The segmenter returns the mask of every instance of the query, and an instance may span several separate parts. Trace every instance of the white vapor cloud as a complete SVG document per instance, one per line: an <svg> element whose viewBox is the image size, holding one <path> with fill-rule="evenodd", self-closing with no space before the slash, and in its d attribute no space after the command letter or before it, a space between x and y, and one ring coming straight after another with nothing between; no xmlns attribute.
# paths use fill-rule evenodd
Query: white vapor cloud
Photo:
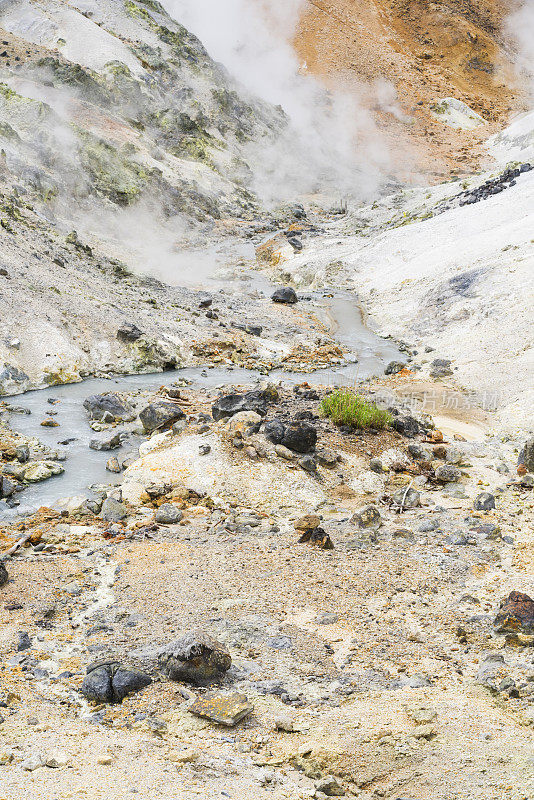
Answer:
<svg viewBox="0 0 534 800"><path fill-rule="evenodd" d="M314 77L306 73L306 65L300 63L292 44L305 0L163 0L164 7L175 19L197 35L213 58L223 64L234 80L254 95L271 104L281 105L290 121L290 129L283 139L270 147L263 144L256 154L250 153L257 181L256 190L267 200L283 200L300 193L328 190L364 198L374 193L382 176L389 169L389 154L369 112L365 110L352 90L329 91Z"/></svg>

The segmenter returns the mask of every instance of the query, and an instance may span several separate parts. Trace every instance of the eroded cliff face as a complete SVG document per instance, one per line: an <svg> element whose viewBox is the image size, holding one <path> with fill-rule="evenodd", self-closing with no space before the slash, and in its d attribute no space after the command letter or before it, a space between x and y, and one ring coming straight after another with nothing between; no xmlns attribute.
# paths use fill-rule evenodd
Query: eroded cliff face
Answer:
<svg viewBox="0 0 534 800"><path fill-rule="evenodd" d="M369 103L375 106L398 157L402 151L394 142L409 142L412 148L404 149L406 171L416 165L438 178L482 164L486 155L479 145L489 134L506 123L512 113L524 108L525 86L514 65L516 45L506 19L520 4L488 0L448 0L439 3L417 0L311 0L305 4L295 44L304 68L334 85L342 79L368 87ZM462 131L443 124L432 112L432 108L441 98L456 97L482 116L486 124L473 131Z"/></svg>

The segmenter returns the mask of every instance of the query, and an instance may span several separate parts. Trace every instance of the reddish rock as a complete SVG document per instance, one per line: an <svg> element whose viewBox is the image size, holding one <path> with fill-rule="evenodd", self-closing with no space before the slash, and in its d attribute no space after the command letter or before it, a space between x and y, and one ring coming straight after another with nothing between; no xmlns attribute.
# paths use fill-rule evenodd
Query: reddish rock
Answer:
<svg viewBox="0 0 534 800"><path fill-rule="evenodd" d="M494 622L496 630L501 633L515 633L519 632L531 634L534 634L534 601L530 596L513 590L508 597L501 602L500 608Z"/></svg>

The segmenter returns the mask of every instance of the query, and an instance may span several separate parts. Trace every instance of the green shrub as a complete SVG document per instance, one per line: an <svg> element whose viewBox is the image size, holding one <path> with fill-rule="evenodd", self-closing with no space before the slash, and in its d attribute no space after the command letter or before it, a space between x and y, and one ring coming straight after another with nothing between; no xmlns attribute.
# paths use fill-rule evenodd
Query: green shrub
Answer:
<svg viewBox="0 0 534 800"><path fill-rule="evenodd" d="M323 415L329 417L336 425L349 425L359 428L368 428L383 429L392 423L392 417L387 411L379 409L376 405L367 401L361 396L348 389L339 389L325 397L321 404L321 411Z"/></svg>

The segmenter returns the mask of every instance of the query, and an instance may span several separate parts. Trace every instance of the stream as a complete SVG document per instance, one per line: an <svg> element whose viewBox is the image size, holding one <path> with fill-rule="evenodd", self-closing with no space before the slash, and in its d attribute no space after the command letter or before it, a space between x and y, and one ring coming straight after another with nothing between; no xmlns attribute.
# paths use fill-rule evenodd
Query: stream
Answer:
<svg viewBox="0 0 534 800"><path fill-rule="evenodd" d="M89 448L89 442L96 435L88 423L88 416L83 406L84 399L90 395L113 391L124 392L155 390L184 380L198 388L219 389L235 385L249 386L267 378L273 382L288 385L307 382L311 385L354 386L367 378L382 374L387 363L402 357L394 343L380 337L366 326L357 299L349 293L326 290L309 294L315 315L329 328L337 340L353 354L354 362L309 373L289 372L277 369L267 376L258 372L235 367L200 367L180 369L166 372L88 379L79 383L62 385L30 392L10 398L16 406L31 413L9 413L9 426L26 437L34 437L61 456L65 471L62 475L31 485L17 496L20 506L10 509L4 501L0 501L0 520L11 520L21 515L32 513L41 506L52 505L60 499L79 495L94 496L88 488L94 484L121 485L121 476L106 471L106 463L112 454L120 459L135 452L144 437L133 434L118 451L96 451ZM55 419L60 427L42 427L41 423L51 410ZM254 280L255 287L264 294L273 288L268 282Z"/></svg>

